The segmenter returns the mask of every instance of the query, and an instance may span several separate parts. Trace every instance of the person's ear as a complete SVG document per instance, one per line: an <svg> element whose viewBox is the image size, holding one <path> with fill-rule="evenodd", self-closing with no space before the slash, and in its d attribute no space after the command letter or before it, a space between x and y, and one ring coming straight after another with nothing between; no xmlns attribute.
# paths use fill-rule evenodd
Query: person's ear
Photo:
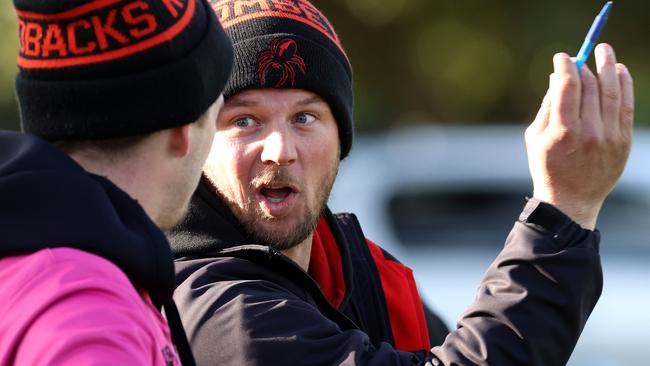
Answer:
<svg viewBox="0 0 650 366"><path fill-rule="evenodd" d="M172 128L169 129L168 140L168 150L172 156L181 158L186 156L190 150L190 124L186 124L181 126Z"/></svg>

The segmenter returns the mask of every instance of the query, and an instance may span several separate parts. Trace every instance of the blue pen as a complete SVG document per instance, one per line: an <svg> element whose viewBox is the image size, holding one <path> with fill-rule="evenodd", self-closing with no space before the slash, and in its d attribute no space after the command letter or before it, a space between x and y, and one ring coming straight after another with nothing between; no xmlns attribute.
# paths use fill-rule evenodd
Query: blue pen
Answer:
<svg viewBox="0 0 650 366"><path fill-rule="evenodd" d="M604 6L600 12L596 17L576 57L576 65L579 72L583 65L587 60L603 28L605 23L608 18L608 14L613 4L613 1L608 1Z"/></svg>

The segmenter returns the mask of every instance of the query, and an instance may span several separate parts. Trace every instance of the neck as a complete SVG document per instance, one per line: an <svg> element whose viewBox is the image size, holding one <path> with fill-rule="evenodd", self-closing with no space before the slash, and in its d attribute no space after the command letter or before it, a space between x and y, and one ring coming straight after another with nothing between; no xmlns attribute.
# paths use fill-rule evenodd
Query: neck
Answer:
<svg viewBox="0 0 650 366"><path fill-rule="evenodd" d="M159 216L161 207L155 185L149 184L155 175L149 168L156 165L148 161L147 157L137 157L129 159L125 159L118 162L108 162L101 159L96 159L88 154L84 154L70 153L71 158L83 167L87 172L107 178L141 205L149 217L156 223Z"/></svg>
<svg viewBox="0 0 650 366"><path fill-rule="evenodd" d="M293 260L297 264L306 272L308 271L309 267L312 245L313 231L304 241L297 245L289 249L282 251L283 254Z"/></svg>

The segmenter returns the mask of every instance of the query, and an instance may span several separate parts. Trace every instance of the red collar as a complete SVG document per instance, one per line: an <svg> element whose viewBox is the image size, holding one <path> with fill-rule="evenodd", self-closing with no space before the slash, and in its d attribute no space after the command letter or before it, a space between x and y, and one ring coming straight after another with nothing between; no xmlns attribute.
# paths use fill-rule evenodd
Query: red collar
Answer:
<svg viewBox="0 0 650 366"><path fill-rule="evenodd" d="M342 304L346 291L346 283L343 273L341 253L338 244L335 239L331 230L324 217L321 216L319 220L313 236L309 268L308 272L316 281L320 286L324 294L331 304L337 308Z"/></svg>

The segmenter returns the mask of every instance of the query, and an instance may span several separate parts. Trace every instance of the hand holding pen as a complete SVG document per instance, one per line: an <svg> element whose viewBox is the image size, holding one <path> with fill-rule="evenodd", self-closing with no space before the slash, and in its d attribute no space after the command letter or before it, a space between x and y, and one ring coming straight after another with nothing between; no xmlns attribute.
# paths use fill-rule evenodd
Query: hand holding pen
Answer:
<svg viewBox="0 0 650 366"><path fill-rule="evenodd" d="M596 75L588 68L583 66L603 25L612 3L608 3L597 18L575 62L567 53L558 53L553 57L554 71L551 75L549 88L536 118L526 131L526 144L530 169L534 187L533 197L552 204L586 229L594 229L600 209L605 198L614 186L622 173L631 147L634 108L633 81L627 68L616 61L614 50L607 44L599 44L595 49Z"/></svg>

